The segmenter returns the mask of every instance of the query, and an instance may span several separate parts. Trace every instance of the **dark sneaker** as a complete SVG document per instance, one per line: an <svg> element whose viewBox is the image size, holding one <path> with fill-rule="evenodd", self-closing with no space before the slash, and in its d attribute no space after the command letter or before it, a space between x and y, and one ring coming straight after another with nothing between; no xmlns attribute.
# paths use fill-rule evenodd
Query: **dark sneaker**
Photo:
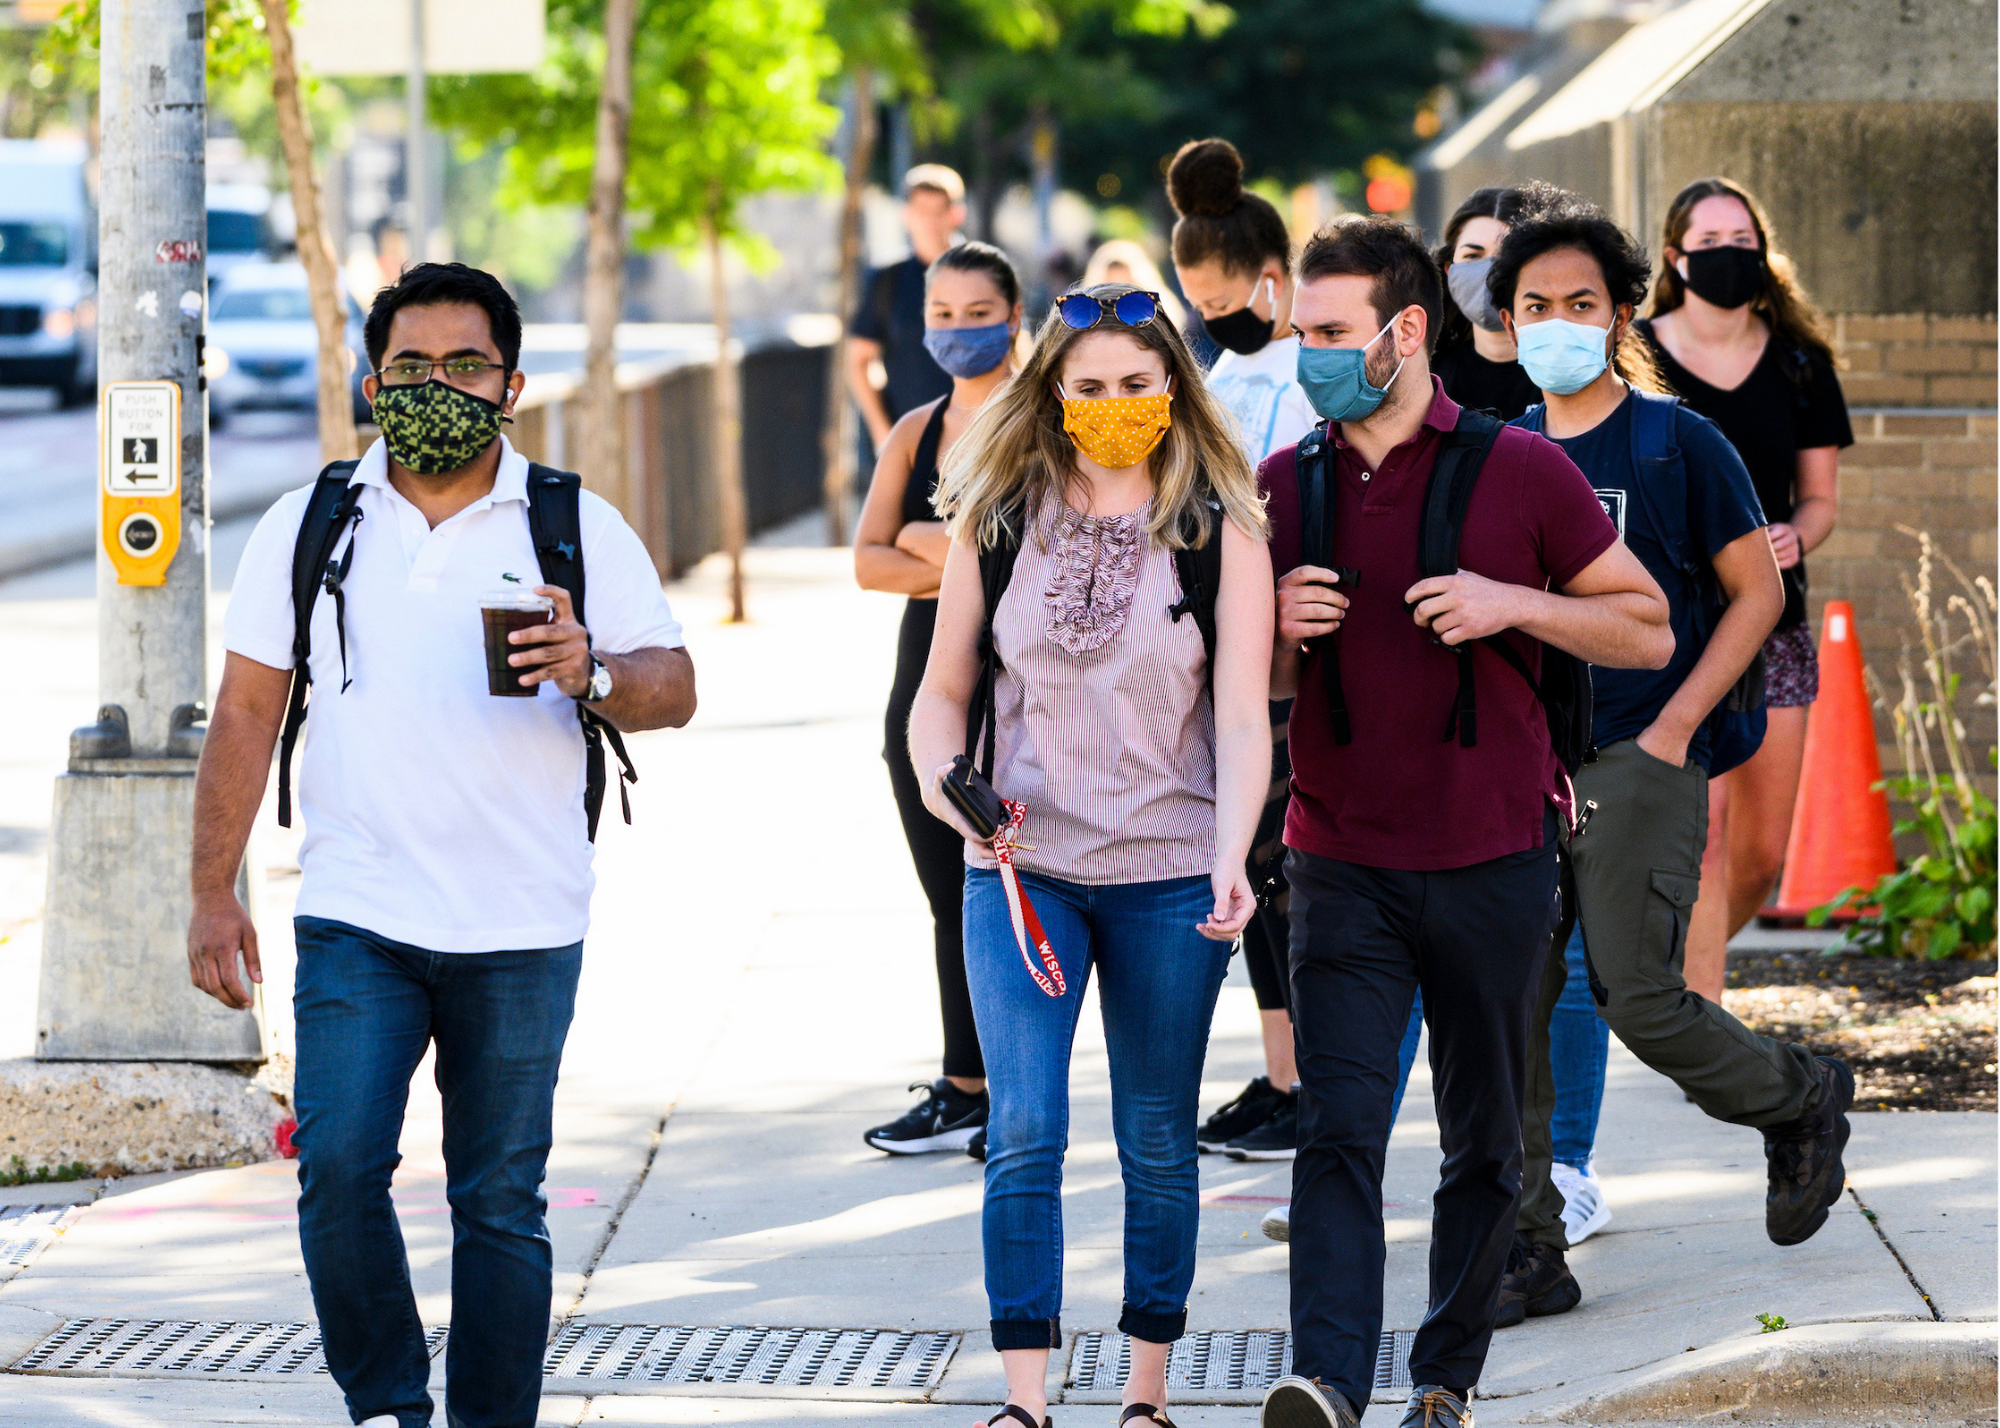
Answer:
<svg viewBox="0 0 2000 1428"><path fill-rule="evenodd" d="M959 1090L943 1077L933 1083L913 1082L909 1089L926 1091L924 1099L896 1121L868 1130L863 1138L870 1147L893 1154L917 1154L942 1151L963 1151L986 1123L989 1103L986 1091L970 1094Z"/></svg>
<svg viewBox="0 0 2000 1428"><path fill-rule="evenodd" d="M1845 1180L1843 1153L1851 1131L1846 1113L1854 1101L1854 1076L1839 1058L1817 1057L1823 1092L1818 1104L1796 1121L1764 1129L1768 1179L1766 1219L1768 1238L1780 1247L1800 1244L1812 1237L1828 1218L1828 1212L1843 1192Z"/></svg>
<svg viewBox="0 0 2000 1428"><path fill-rule="evenodd" d="M1250 1082L1238 1096L1221 1107L1199 1127L1197 1134L1198 1149L1203 1153L1223 1151L1229 1142L1256 1129L1268 1120L1286 1095L1274 1087L1266 1076L1260 1075Z"/></svg>
<svg viewBox="0 0 2000 1428"><path fill-rule="evenodd" d="M987 1132L986 1127L982 1125L973 1137L966 1147L966 1154L970 1157L983 1163L987 1157Z"/></svg>
<svg viewBox="0 0 2000 1428"><path fill-rule="evenodd" d="M1226 1152L1231 1159L1242 1161L1273 1161L1295 1159L1297 1146L1298 1092L1283 1094L1280 1102L1264 1122L1255 1129L1228 1142Z"/></svg>
<svg viewBox="0 0 2000 1428"><path fill-rule="evenodd" d="M1495 1322L1496 1329L1516 1326L1529 1317L1542 1317L1568 1312L1582 1301L1580 1286L1567 1267L1563 1250L1516 1235L1503 1276Z"/></svg>
<svg viewBox="0 0 2000 1428"><path fill-rule="evenodd" d="M1265 1394L1260 1413L1260 1428L1359 1428L1359 1414L1340 1393L1303 1377L1288 1375L1278 1379Z"/></svg>
<svg viewBox="0 0 2000 1428"><path fill-rule="evenodd" d="M1399 1428L1472 1428L1473 1416L1470 1404L1473 1391L1452 1389L1437 1385L1420 1385L1413 1388Z"/></svg>

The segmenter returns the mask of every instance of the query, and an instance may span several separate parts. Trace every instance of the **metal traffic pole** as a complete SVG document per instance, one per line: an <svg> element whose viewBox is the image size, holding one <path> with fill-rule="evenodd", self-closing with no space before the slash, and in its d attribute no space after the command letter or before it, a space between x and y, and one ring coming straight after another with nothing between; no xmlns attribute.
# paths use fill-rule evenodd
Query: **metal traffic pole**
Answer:
<svg viewBox="0 0 2000 1428"><path fill-rule="evenodd" d="M206 399L201 369L206 310L205 11L182 0L102 0L99 231L99 705L97 721L71 734L69 768L55 783L36 1054L43 1059L245 1060L264 1056L261 1010L231 1011L190 986L185 954L194 773L205 725L208 546Z"/></svg>
<svg viewBox="0 0 2000 1428"><path fill-rule="evenodd" d="M414 265L428 261L428 235L429 231L427 157L425 139L427 121L426 102L425 0L410 0L411 34L410 62L406 80L407 98L407 123L405 183L409 230L408 241L408 262Z"/></svg>

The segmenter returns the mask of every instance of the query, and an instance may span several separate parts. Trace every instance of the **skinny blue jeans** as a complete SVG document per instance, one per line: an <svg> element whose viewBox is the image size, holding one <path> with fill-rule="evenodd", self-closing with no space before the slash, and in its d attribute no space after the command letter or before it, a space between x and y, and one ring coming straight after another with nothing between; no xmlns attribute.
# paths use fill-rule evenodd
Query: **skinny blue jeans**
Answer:
<svg viewBox="0 0 2000 1428"><path fill-rule="evenodd" d="M1584 1171L1591 1165L1604 1092L1610 1027L1597 1015L1588 984L1580 922L1572 932L1565 951L1568 976L1550 1023L1551 1064L1556 1096L1552 1128L1555 1161ZM1399 1054L1399 1074L1391 1120L1393 1125L1407 1085L1422 1028L1422 999L1419 991Z"/></svg>
<svg viewBox="0 0 2000 1428"><path fill-rule="evenodd" d="M392 1413L401 1428L423 1428L431 1422L430 1365L390 1191L411 1079L429 1044L436 1041L436 1078L443 1102L443 1152L453 1235L451 1275L453 1315L446 1362L446 1419L451 1428L534 1428L551 1299L552 1255L541 1186L551 1142L553 1094L581 966L581 946L469 954L428 951L329 920L299 917L296 998L300 1240L329 1366L354 1421Z"/></svg>
<svg viewBox="0 0 2000 1428"><path fill-rule="evenodd" d="M1085 988L1096 971L1111 1083L1113 1128L1125 1190L1123 1332L1151 1343L1173 1342L1185 1332L1198 1229L1198 1098L1210 1024L1230 954L1230 945L1205 939L1195 930L1214 906L1207 876L1103 886L1081 885L1030 873L1020 877L1063 968L1067 988L1060 998L1047 997L1021 962L998 872L971 868L966 874L964 916L968 984L988 1074L989 1110L982 1235L993 1344L999 1350L1059 1348L1063 1270L1062 1165L1068 1137L1070 1059Z"/></svg>

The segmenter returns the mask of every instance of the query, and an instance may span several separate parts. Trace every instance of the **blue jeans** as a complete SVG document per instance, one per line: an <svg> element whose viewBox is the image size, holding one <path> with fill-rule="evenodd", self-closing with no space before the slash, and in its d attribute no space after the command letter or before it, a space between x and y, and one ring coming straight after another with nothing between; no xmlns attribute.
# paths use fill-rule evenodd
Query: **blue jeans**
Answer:
<svg viewBox="0 0 2000 1428"><path fill-rule="evenodd" d="M1000 1350L1060 1347L1063 1239L1060 1185L1068 1132L1070 1058L1084 991L1093 969L1097 972L1112 1091L1112 1118L1125 1192L1123 1333L1153 1343L1172 1342L1185 1331L1199 1220L1196 1134L1199 1090L1210 1023L1230 953L1229 945L1206 940L1195 930L1214 905L1207 876L1087 887L1033 874L1020 876L1066 975L1065 995L1050 999L1022 965L998 872L968 869L964 905L968 983L987 1068L990 1103L982 1228L985 1276L994 1346Z"/></svg>
<svg viewBox="0 0 2000 1428"><path fill-rule="evenodd" d="M1551 1125L1554 1161L1581 1170L1590 1167L1604 1091L1608 1052L1609 1026L1597 1013L1588 983L1581 923L1576 924L1564 951L1568 977L1550 1020L1550 1053L1555 1099Z"/></svg>
<svg viewBox="0 0 2000 1428"><path fill-rule="evenodd" d="M551 1299L552 1254L541 1185L552 1136L552 1100L581 965L582 946L471 954L435 952L391 941L340 922L300 916L295 996L301 1244L330 1371L354 1420L393 1413L403 1428L431 1423L430 1366L390 1192L411 1077L432 1040L443 1107L443 1151L453 1232L451 1332L447 1356L447 1422L454 1428L534 1428Z"/></svg>

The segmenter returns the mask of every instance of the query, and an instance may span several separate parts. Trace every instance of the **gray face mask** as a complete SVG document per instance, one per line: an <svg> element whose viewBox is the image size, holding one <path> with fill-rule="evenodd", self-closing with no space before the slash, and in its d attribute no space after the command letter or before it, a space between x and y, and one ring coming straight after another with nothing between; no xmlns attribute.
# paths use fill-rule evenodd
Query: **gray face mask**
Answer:
<svg viewBox="0 0 2000 1428"><path fill-rule="evenodd" d="M1450 265L1446 272L1446 283L1454 301L1473 325L1491 332L1501 332L1504 325L1488 294L1487 281L1494 259L1489 257L1476 260L1461 260Z"/></svg>

